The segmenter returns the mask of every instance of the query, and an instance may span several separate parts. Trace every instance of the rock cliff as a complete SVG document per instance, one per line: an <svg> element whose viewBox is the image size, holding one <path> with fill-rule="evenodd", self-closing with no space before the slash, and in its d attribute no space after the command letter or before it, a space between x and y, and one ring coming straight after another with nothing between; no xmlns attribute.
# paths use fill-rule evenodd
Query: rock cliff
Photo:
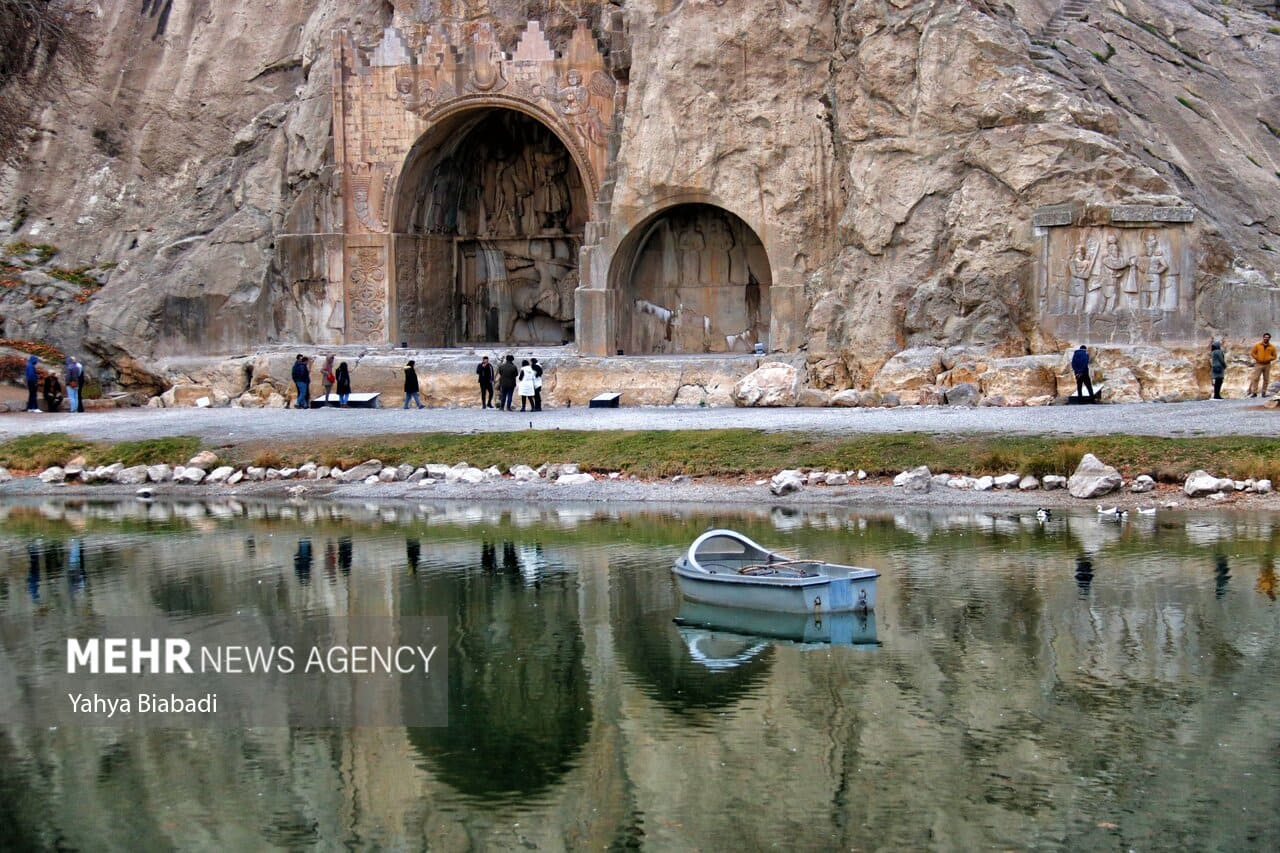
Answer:
<svg viewBox="0 0 1280 853"><path fill-rule="evenodd" d="M610 215L626 222L671 199L706 199L742 216L774 250L775 310L792 332L772 347L807 354L807 384L822 388L864 387L892 353L910 346L980 345L997 358L1058 350L1062 343L1039 322L1035 292L1040 237L1031 222L1037 207L1072 204L1079 225L1110 204L1194 207L1195 329L1244 338L1280 318L1280 217L1273 202L1280 185L1280 22L1259 3L1211 0L1111 0L1107 2L884 0L657 0L559 5L506 0L220 4L204 1L77 2L102 44L96 75L42 114L23 165L0 174L0 239L57 246L63 268L94 268L102 287L23 300L24 291L48 284L17 263L5 267L4 335L86 350L136 383L163 357L243 353L263 344L309 342L300 293L277 270L274 240L287 222L322 207L333 190L331 33L346 28L358 44L373 46L386 26L424 20L491 19L508 51L529 17L540 18L553 43L567 38L578 13L599 27L607 11L622 10L630 39L629 87L616 157Z"/></svg>

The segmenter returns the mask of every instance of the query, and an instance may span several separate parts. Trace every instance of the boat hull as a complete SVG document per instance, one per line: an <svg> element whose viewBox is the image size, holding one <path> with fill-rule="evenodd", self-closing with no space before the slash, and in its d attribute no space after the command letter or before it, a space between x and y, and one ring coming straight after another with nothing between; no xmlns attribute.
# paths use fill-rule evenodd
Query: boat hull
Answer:
<svg viewBox="0 0 1280 853"><path fill-rule="evenodd" d="M727 608L686 600L681 605L676 620L678 626L728 632L735 634L788 641L803 644L878 645L875 611L824 614L771 612L740 608Z"/></svg>
<svg viewBox="0 0 1280 853"><path fill-rule="evenodd" d="M772 612L818 614L875 609L876 573L860 572L865 577L825 575L809 578L754 577L729 574L709 574L690 567L686 558L681 557L672 568L682 595L689 600L719 606Z"/></svg>

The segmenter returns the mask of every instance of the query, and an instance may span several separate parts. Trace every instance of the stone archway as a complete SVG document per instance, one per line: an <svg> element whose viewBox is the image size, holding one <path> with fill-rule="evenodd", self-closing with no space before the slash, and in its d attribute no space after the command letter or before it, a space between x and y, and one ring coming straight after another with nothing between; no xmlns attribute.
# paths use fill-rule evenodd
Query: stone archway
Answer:
<svg viewBox="0 0 1280 853"><path fill-rule="evenodd" d="M589 212L587 184L571 151L548 125L523 110L478 106L445 118L413 148L402 172L396 199L395 315L400 339L411 345L446 346L487 343L556 344L574 340L574 292L578 285L578 257Z"/></svg>
<svg viewBox="0 0 1280 853"><path fill-rule="evenodd" d="M763 244L751 227L735 214L711 204L689 203L670 207L646 219L623 240L611 266L610 285L618 297L617 347L629 354L751 352L756 344L769 345L771 269Z"/></svg>

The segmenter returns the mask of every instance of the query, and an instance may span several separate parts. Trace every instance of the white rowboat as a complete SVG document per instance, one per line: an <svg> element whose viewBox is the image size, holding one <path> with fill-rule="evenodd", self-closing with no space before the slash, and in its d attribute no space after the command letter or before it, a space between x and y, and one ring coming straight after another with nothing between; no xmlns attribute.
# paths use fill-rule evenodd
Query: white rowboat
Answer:
<svg viewBox="0 0 1280 853"><path fill-rule="evenodd" d="M682 594L686 599L715 605L753 610L794 613L830 613L875 609L875 582L880 574L877 570L835 564L813 559L796 559L770 551L741 534L727 529L716 529L704 533L695 540L686 554L675 561L673 571Z"/></svg>

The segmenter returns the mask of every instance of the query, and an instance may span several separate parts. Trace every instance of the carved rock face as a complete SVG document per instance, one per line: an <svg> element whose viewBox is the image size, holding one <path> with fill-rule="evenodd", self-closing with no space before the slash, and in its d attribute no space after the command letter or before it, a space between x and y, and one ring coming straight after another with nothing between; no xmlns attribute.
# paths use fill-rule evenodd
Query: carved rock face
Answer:
<svg viewBox="0 0 1280 853"><path fill-rule="evenodd" d="M573 138L604 151L589 110L624 107L612 171L611 223L639 222L675 199L712 199L758 233L772 271L770 344L826 364L830 388L865 380L897 349L918 345L981 344L1007 353L1054 350L1080 327L1070 323L1071 258L1082 264L1086 292L1103 270L1108 236L1120 235L1119 255L1140 286L1156 283L1154 312L1177 298L1179 320L1233 335L1280 318L1280 302L1265 287L1236 288L1233 282L1275 283L1280 232L1269 163L1280 155L1257 117L1270 115L1280 47L1265 31L1272 21L1245 7L1208 17L1200 0L1128 0L1124 16L1104 12L1068 25L1050 60L1036 60L1024 47L1048 19L1043 2L940 4L921 0L714 4L639 1L625 4L630 62L628 84L609 93L594 74L538 79L540 104L571 123ZM388 133L382 127L347 161L371 165L367 174L338 174L332 138L333 29L343 27L367 57L391 24L407 31L428 5L450 20L491 20L500 53L518 53L527 4L506 0L428 4L400 2L384 17L377 4L250 4L235 16L213 16L149 41L157 22L121 6L103 21L101 66L73 100L52 105L33 157L0 184L0 218L26 211L16 238L59 245L66 267L95 260L117 264L107 285L88 302L84 331L44 316L24 299L4 302L6 325L74 349L84 342L108 359L147 366L163 355L236 351L265 341L391 340L396 322L423 330L442 310L395 311L399 253L381 256L383 301L377 303L375 267L358 264L358 248L322 237L294 246L289 235L334 235L351 225L376 236L399 232L386 205L388 172L372 168ZM1036 281L1042 244L1029 223L1038 206L1068 203L1195 205L1201 213L1178 247L1162 225L1152 247L1139 228L1085 222L1050 251L1045 290ZM500 97L526 85L490 46L470 42L456 57L455 92ZM445 91L387 66L379 93L390 108L418 120ZM560 11L539 30L557 51L571 44L575 23ZM1139 341L1161 326L1152 317L1106 340ZM1134 371L1142 389L1186 380ZM1181 261L1189 251L1196 257L1194 288ZM180 88L119 81L184 80ZM252 32L253 50L227 50ZM1057 62L1085 86L1067 86ZM525 55L547 61L534 38Z"/></svg>

